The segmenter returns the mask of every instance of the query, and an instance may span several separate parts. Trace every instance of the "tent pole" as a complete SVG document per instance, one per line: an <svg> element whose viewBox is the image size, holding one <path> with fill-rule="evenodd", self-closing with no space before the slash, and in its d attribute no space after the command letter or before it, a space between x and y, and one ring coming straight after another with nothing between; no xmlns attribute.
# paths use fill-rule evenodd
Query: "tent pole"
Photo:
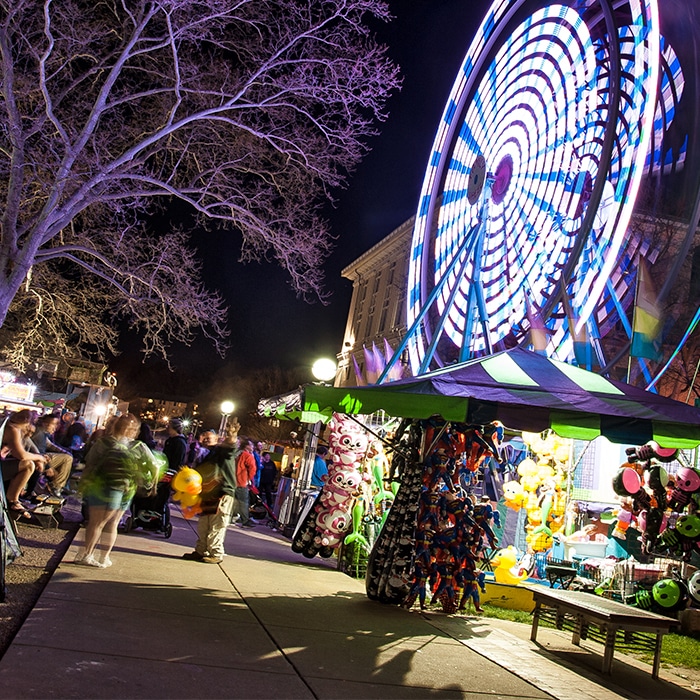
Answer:
<svg viewBox="0 0 700 700"><path fill-rule="evenodd" d="M687 396L685 402L687 404L690 398L692 390L693 390L694 384L698 374L698 370L700 370L700 357L696 366L696 367L694 375L689 388Z"/></svg>

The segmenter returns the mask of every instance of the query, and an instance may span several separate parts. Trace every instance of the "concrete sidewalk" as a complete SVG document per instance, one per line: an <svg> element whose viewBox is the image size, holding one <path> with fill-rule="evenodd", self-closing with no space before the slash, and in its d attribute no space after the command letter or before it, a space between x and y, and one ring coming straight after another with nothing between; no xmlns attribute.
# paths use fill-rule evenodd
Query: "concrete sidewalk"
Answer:
<svg viewBox="0 0 700 700"><path fill-rule="evenodd" d="M192 550L195 539L194 524L174 514L172 539L139 530L118 538L111 569L96 569L71 563L85 532L81 531L0 664L0 698L551 698L697 698L690 685L662 670L661 681L652 680L649 667L616 653L612 677L599 674L601 647L574 648L563 633L541 629L537 646L528 640L528 627L483 619L410 611L369 601L364 594L364 584L335 570L335 560L307 559L290 551L289 541L262 524L252 531L229 527L226 558L219 566L181 560L181 554Z"/></svg>

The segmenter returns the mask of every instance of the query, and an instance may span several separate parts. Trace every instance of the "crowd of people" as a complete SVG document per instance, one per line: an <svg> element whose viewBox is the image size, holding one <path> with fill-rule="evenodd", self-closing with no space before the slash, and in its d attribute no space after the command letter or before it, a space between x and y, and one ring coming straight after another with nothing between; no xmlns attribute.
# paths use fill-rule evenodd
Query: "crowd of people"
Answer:
<svg viewBox="0 0 700 700"><path fill-rule="evenodd" d="M117 537L118 526L136 494L154 493L158 483L171 478L185 465L201 472L202 489L197 527L198 536L194 550L182 558L207 563L220 563L223 557L226 528L237 521L243 528L256 527L250 516L249 492L259 487L268 506L272 508L278 470L270 452L264 452L262 442L238 436L238 423L232 423L221 438L215 430L203 430L196 436L185 437L182 420L171 419L160 442L147 424L131 413L110 417L101 428L88 433L83 420L71 412L40 415L26 408L7 416L0 451L0 465L9 513L19 522L31 521L32 505L50 496L62 501L70 494L82 498L86 520L85 543L74 559L76 564L104 568L112 564L110 556ZM71 475L78 475L76 492L69 487Z"/></svg>

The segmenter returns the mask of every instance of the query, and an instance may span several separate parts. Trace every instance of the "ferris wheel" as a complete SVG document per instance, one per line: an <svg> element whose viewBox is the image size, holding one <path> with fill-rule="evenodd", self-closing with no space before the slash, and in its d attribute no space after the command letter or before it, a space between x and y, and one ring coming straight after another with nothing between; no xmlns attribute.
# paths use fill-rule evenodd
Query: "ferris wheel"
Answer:
<svg viewBox="0 0 700 700"><path fill-rule="evenodd" d="M498 0L492 4L466 56L445 107L426 170L414 228L409 266L406 345L413 375L520 344L529 343L537 320L546 334L547 353L564 360L572 358L579 333L598 339L623 315L634 294L635 275L628 273L645 243L627 232L642 177L656 166L652 134L673 116L658 97L658 85L673 79L673 53L662 49L657 0L573 0L555 3L529 0Z"/></svg>

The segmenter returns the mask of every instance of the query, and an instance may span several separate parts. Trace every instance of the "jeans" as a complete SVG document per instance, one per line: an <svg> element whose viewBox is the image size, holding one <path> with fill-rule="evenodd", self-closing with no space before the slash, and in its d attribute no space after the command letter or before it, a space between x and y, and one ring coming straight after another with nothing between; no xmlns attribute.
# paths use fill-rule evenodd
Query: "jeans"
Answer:
<svg viewBox="0 0 700 700"><path fill-rule="evenodd" d="M249 512L250 508L249 503L249 494L248 487L236 487L235 492L234 517L237 513L241 519L241 524L247 523L250 519Z"/></svg>

